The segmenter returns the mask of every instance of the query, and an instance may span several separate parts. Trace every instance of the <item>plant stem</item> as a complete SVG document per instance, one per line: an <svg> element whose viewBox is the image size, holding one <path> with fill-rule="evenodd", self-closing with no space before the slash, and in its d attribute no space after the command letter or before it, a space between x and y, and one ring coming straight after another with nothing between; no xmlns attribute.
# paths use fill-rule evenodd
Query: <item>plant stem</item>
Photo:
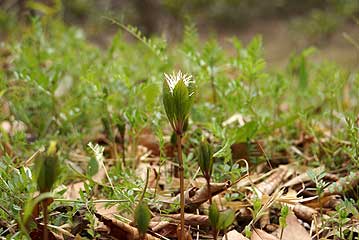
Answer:
<svg viewBox="0 0 359 240"><path fill-rule="evenodd" d="M122 144L121 142L122 148L122 159L123 167L126 168L126 157L125 153L126 155L125 144L125 140L123 135L122 138Z"/></svg>
<svg viewBox="0 0 359 240"><path fill-rule="evenodd" d="M212 196L211 191L210 178L206 179L207 181L207 192L210 206L212 203Z"/></svg>
<svg viewBox="0 0 359 240"><path fill-rule="evenodd" d="M182 154L182 146L181 144L182 136L181 134L177 134L177 145L178 159L179 165L180 185L180 225L181 231L180 240L184 240L184 232L185 234L184 225L184 209L185 205L184 190L184 172Z"/></svg>
<svg viewBox="0 0 359 240"><path fill-rule="evenodd" d="M207 185L207 192L209 201L209 205L212 205L212 197L211 190L210 181L210 177L206 177ZM217 231L213 225L212 227L212 231L213 239L215 240L217 237Z"/></svg>
<svg viewBox="0 0 359 240"><path fill-rule="evenodd" d="M214 80L215 80L214 77L213 70L211 70L211 77L210 75L211 85L212 93L213 103L216 104L217 102L217 97Z"/></svg>
<svg viewBox="0 0 359 240"><path fill-rule="evenodd" d="M43 219L44 227L43 236L44 240L48 240L48 231L47 227L48 223L48 218L47 203L47 199L46 199L42 201L43 213Z"/></svg>
<svg viewBox="0 0 359 240"><path fill-rule="evenodd" d="M281 227L280 238L280 240L282 240L284 229L284 227Z"/></svg>

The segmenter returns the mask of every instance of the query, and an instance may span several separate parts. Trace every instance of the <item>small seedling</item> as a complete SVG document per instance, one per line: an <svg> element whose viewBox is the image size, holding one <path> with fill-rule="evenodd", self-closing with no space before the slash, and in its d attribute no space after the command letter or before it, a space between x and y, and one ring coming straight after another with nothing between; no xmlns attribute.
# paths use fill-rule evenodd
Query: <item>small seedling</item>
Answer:
<svg viewBox="0 0 359 240"><path fill-rule="evenodd" d="M122 156L122 161L123 167L126 167L126 152L125 145L126 127L126 122L123 116L119 116L117 121L116 126L120 134L121 138Z"/></svg>
<svg viewBox="0 0 359 240"><path fill-rule="evenodd" d="M279 224L281 228L280 236L280 240L281 240L283 235L284 229L287 226L286 219L289 213L289 209L287 205L284 205L281 209L281 213L279 219Z"/></svg>
<svg viewBox="0 0 359 240"><path fill-rule="evenodd" d="M185 124L189 116L193 102L194 90L194 83L192 80L192 76L184 74L180 71L176 74L169 75L165 74L165 79L163 85L163 102L166 114L171 126L176 134L179 167L180 183L180 205L181 211L180 215L181 217L180 226L181 230L180 239L183 240L185 235L184 222L184 208L185 204L184 191L184 173L182 155L182 136L183 138Z"/></svg>
<svg viewBox="0 0 359 240"><path fill-rule="evenodd" d="M321 216L323 215L322 206L322 205L320 202L324 192L324 189L330 184L326 182L322 179L325 177L325 171L317 172L311 169L307 171L307 173L311 180L315 183L316 187L314 188L307 188L310 190L315 190L318 196L318 202L320 206L320 210Z"/></svg>
<svg viewBox="0 0 359 240"><path fill-rule="evenodd" d="M134 221L137 228L139 232L140 238L141 239L145 239L145 237L150 221L151 217L151 213L147 204L144 200L144 196L148 185L149 174L149 170L147 168L146 181L145 186L138 204L135 209L134 214Z"/></svg>
<svg viewBox="0 0 359 240"><path fill-rule="evenodd" d="M211 147L206 140L202 140L202 141L199 146L198 153L198 162L203 175L206 179L207 185L208 196L210 204L212 203L212 198L211 194L210 183L213 167L213 158L212 149Z"/></svg>
<svg viewBox="0 0 359 240"><path fill-rule="evenodd" d="M216 205L212 205L212 201L211 186L210 184L213 167L213 158L212 149L211 147L206 140L202 140L202 141L199 146L198 151L198 162L203 175L205 177L207 184L207 192L210 206L215 209L210 209L210 214L213 214L212 219L216 219L216 213L218 210L218 208L216 212ZM215 239L217 235L217 230L213 227L214 226L218 225L215 223L212 224L212 230L213 236Z"/></svg>
<svg viewBox="0 0 359 240"><path fill-rule="evenodd" d="M212 203L209 208L209 221L213 229L213 236L215 240L218 236L218 232L221 230L225 232L235 219L235 214L233 210L229 209L220 212L217 207L216 203Z"/></svg>
<svg viewBox="0 0 359 240"><path fill-rule="evenodd" d="M56 143L55 141L51 141L48 149L45 155L41 157L36 161L35 165L36 177L38 188L41 194L51 192L53 186L59 175L59 162L57 154ZM48 220L48 214L47 210L49 203L48 199L44 199L41 203L42 203L44 222L44 234L43 236L44 240L48 240L48 232L47 228Z"/></svg>

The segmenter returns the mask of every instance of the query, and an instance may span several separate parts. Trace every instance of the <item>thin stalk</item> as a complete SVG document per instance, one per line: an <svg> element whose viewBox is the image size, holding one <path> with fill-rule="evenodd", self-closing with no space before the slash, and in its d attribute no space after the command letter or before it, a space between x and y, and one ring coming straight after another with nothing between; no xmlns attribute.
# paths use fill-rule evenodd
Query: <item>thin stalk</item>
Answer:
<svg viewBox="0 0 359 240"><path fill-rule="evenodd" d="M225 236L225 240L230 240L228 238L227 231L226 229L224 234Z"/></svg>
<svg viewBox="0 0 359 240"><path fill-rule="evenodd" d="M211 70L210 81L211 79L211 85L212 93L213 103L216 104L217 102L217 96L215 86L214 79L215 81L214 77L213 70Z"/></svg>
<svg viewBox="0 0 359 240"><path fill-rule="evenodd" d="M146 173L146 177L145 184L142 194L140 198L140 202L143 201L145 194L147 190L149 179L149 168L147 168Z"/></svg>
<svg viewBox="0 0 359 240"><path fill-rule="evenodd" d="M212 204L212 196L211 192L210 177L206 177L207 185L207 193L210 207ZM213 239L216 239L217 237L218 232L217 231L213 225L212 227L212 231Z"/></svg>
<svg viewBox="0 0 359 240"><path fill-rule="evenodd" d="M205 179L207 180L207 191L209 203L211 206L212 202L212 196L211 191L210 178Z"/></svg>
<svg viewBox="0 0 359 240"><path fill-rule="evenodd" d="M44 240L48 240L48 231L47 227L48 223L48 218L47 199L46 199L42 201L43 213L43 217L44 227L43 236Z"/></svg>
<svg viewBox="0 0 359 240"><path fill-rule="evenodd" d="M282 240L284 229L285 228L281 227L280 238L280 240Z"/></svg>
<svg viewBox="0 0 359 240"><path fill-rule="evenodd" d="M122 136L122 140L121 144L122 148L122 159L123 167L126 168L126 157L125 142L125 138L126 137Z"/></svg>
<svg viewBox="0 0 359 240"><path fill-rule="evenodd" d="M179 166L180 186L180 225L181 231L180 240L184 240L185 239L184 236L185 231L184 228L184 209L185 205L184 190L184 172L182 154L182 146L181 144L182 136L181 134L177 134L177 146L178 158Z"/></svg>

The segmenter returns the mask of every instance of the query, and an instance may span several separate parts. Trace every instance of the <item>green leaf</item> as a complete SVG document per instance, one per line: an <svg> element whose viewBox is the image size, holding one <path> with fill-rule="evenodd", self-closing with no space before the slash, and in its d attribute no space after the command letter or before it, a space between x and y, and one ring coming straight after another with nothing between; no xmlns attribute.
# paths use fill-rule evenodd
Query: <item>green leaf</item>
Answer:
<svg viewBox="0 0 359 240"><path fill-rule="evenodd" d="M282 205L281 212L279 220L279 223L282 228L285 228L287 224L286 221L286 219L289 213L289 207L286 205L284 205L283 207Z"/></svg>
<svg viewBox="0 0 359 240"><path fill-rule="evenodd" d="M175 112L175 119L177 122L177 124L181 124L180 128L183 128L183 125L190 112L191 102L189 95L189 91L188 91L187 87L183 81L184 80L179 80L175 87L173 91L173 100L175 108L173 109L175 109L174 114Z"/></svg>
<svg viewBox="0 0 359 240"><path fill-rule="evenodd" d="M255 214L257 214L261 208L262 206L261 200L259 198L255 198L253 202L253 209Z"/></svg>
<svg viewBox="0 0 359 240"><path fill-rule="evenodd" d="M220 212L218 221L217 228L220 230L225 230L234 222L235 218L235 212L231 209L229 209L223 212Z"/></svg>
<svg viewBox="0 0 359 240"><path fill-rule="evenodd" d="M134 213L134 218L136 226L138 229L141 235L144 235L146 232L148 228L150 221L151 217L151 213L149 209L147 204L145 202L141 201L137 206Z"/></svg>
<svg viewBox="0 0 359 240"><path fill-rule="evenodd" d="M246 225L245 230L244 228L245 235L247 238L251 238L252 233L251 230L250 225Z"/></svg>
<svg viewBox="0 0 359 240"><path fill-rule="evenodd" d="M244 125L238 129L236 137L236 141L239 142L244 142L249 140L254 137L258 130L258 123L255 121L251 121L249 122L248 122Z"/></svg>
<svg viewBox="0 0 359 240"><path fill-rule="evenodd" d="M174 116L174 110L175 108L173 100L173 96L167 83L166 80L164 80L163 85L163 102L165 109L166 114L171 124L173 124Z"/></svg>
<svg viewBox="0 0 359 240"><path fill-rule="evenodd" d="M212 227L216 228L217 230L217 227L219 219L219 211L217 206L216 203L213 202L210 206L209 209L209 221Z"/></svg>
<svg viewBox="0 0 359 240"><path fill-rule="evenodd" d="M97 173L99 169L99 165L95 157L91 157L87 167L87 175L91 177L95 175Z"/></svg>

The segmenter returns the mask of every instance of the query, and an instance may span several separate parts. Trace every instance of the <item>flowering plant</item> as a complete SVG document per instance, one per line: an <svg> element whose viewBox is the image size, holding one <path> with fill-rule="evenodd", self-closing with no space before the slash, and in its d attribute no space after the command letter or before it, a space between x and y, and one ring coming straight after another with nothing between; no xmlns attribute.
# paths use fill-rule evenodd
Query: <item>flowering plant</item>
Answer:
<svg viewBox="0 0 359 240"><path fill-rule="evenodd" d="M183 74L180 70L177 74L173 73L169 75L165 73L165 80L163 84L163 103L165 108L166 114L172 127L176 133L182 135L185 123L190 113L191 108L193 103L194 89L194 82L191 75Z"/></svg>
<svg viewBox="0 0 359 240"><path fill-rule="evenodd" d="M183 74L180 70L177 74L173 73L171 75L165 74L165 79L163 85L163 102L165 109L166 114L169 121L173 129L176 134L177 148L179 168L180 182L180 209L181 207L180 218L179 239L183 240L185 235L184 232L184 208L185 204L184 191L184 173L182 155L182 146L181 144L185 126L190 113L191 108L193 103L194 91L194 82L191 75Z"/></svg>

